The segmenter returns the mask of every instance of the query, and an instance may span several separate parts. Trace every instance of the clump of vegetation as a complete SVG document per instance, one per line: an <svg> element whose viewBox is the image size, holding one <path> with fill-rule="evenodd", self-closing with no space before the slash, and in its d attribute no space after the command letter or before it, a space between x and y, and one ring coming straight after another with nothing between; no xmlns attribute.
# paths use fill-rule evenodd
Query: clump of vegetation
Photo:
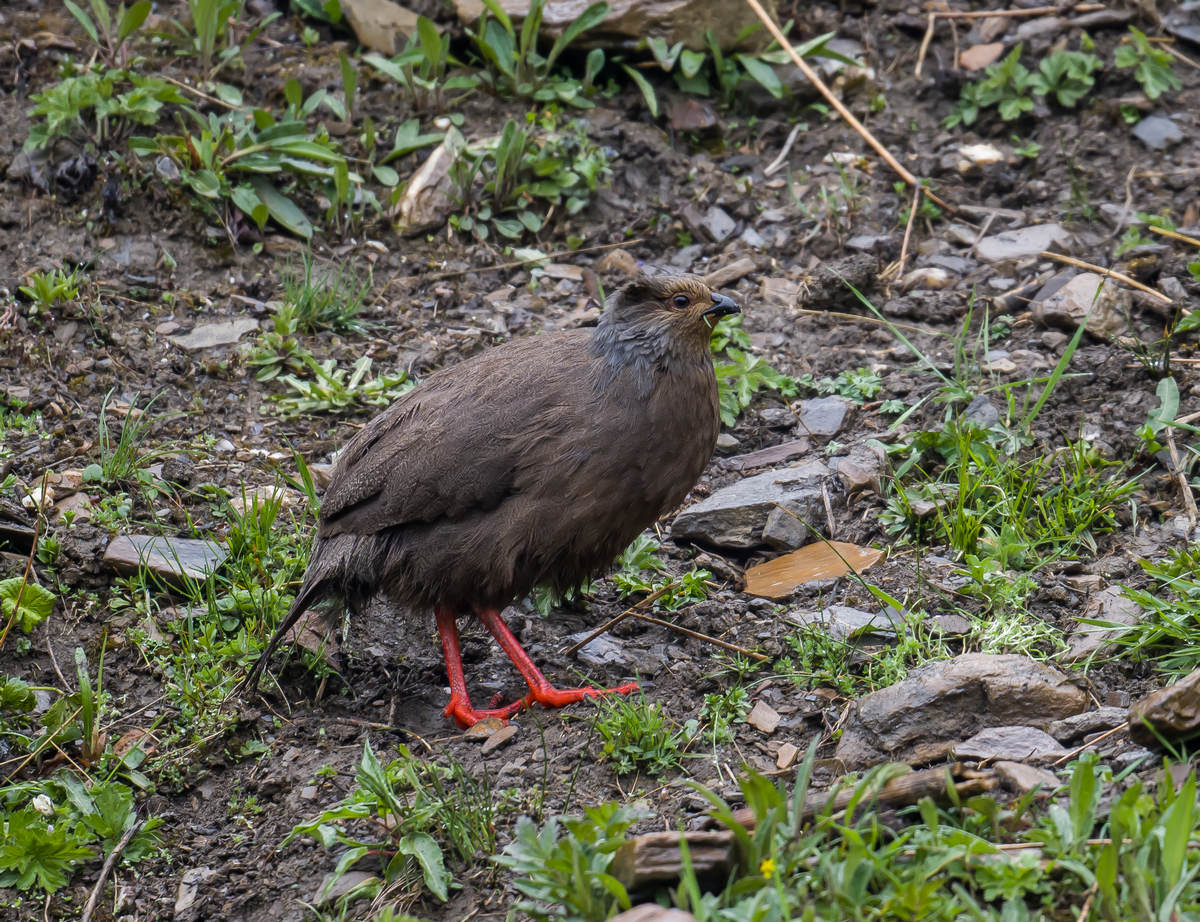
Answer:
<svg viewBox="0 0 1200 922"><path fill-rule="evenodd" d="M594 721L594 728L603 741L603 754L618 775L642 771L654 776L660 776L681 766L685 747L696 735L699 726L696 721L690 721L681 728L656 703L647 701L643 693L636 696L610 695L596 699L597 711Z"/></svg>
<svg viewBox="0 0 1200 922"><path fill-rule="evenodd" d="M18 291L32 303L31 313L49 313L58 303L74 301L78 296L82 277L81 271L77 267L68 273L61 269L54 269L48 272L37 271L31 274L25 284L18 287Z"/></svg>
<svg viewBox="0 0 1200 922"><path fill-rule="evenodd" d="M450 101L446 98L448 93L461 92L452 102L458 103L480 85L480 75L460 70L448 75L448 68L463 68L462 62L449 53L450 37L440 34L435 24L424 16L418 16L415 34L409 38L404 49L390 59L376 53L365 55L363 60L401 85L417 108L444 111Z"/></svg>
<svg viewBox="0 0 1200 922"><path fill-rule="evenodd" d="M303 379L294 374L281 375L278 379L290 389L290 393L271 395L269 399L275 401L280 413L285 416L341 411L346 409L385 406L417 385L405 371L395 374L381 374L370 376L372 359L365 355L358 358L350 369L339 368L335 358L318 362L310 353L302 352L294 356L305 366L312 377Z"/></svg>
<svg viewBox="0 0 1200 922"><path fill-rule="evenodd" d="M532 115L524 129L510 118L497 139L457 159L450 173L459 197L460 211L449 219L452 228L485 240L494 232L511 240L542 231L550 213L560 208L571 216L584 208L599 185L609 183L611 153L590 142L585 121L577 120L562 129L554 112L538 117Z"/></svg>
<svg viewBox="0 0 1200 922"><path fill-rule="evenodd" d="M734 316L721 319L714 327L710 345L714 357L714 369L718 385L720 412L722 424L729 427L735 425L741 413L758 393L764 390L774 391L782 396L796 396L799 384L796 380L776 370L764 360L747 352L752 347L749 336L742 327L742 317Z"/></svg>
<svg viewBox="0 0 1200 922"><path fill-rule="evenodd" d="M364 308L372 285L370 275L364 278L345 264L339 265L335 271L324 271L315 268L315 262L310 251L301 252L300 266L288 265L280 273L284 291L282 313L285 309L294 322L296 331L307 335L326 330L336 332L364 332L365 326L359 315Z"/></svg>
<svg viewBox="0 0 1200 922"><path fill-rule="evenodd" d="M313 820L294 827L281 845L305 834L326 847L342 849L336 867L325 885L322 896L351 869L368 862L374 874L337 899L343 910L358 899L374 899L374 910L405 903L423 888L443 903L447 900L454 880L446 864L467 866L480 854L495 850L495 823L511 803L510 795L495 796L490 787L474 780L456 761L446 766L417 759L406 746L399 746L396 758L383 765L367 742L364 746L352 792L341 802Z"/></svg>
<svg viewBox="0 0 1200 922"><path fill-rule="evenodd" d="M1130 25L1125 41L1116 49L1114 61L1118 68L1133 69L1133 74L1148 98L1155 100L1165 92L1180 90L1182 86L1180 79L1174 72L1172 56L1167 52L1154 46L1146 35L1135 27Z"/></svg>

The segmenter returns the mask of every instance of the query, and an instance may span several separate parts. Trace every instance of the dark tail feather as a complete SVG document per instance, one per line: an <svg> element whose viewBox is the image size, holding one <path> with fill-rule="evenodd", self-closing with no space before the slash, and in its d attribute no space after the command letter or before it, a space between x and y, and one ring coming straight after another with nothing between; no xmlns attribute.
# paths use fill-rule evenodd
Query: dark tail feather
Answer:
<svg viewBox="0 0 1200 922"><path fill-rule="evenodd" d="M256 691L260 677L277 647L287 633L295 624L306 610L329 595L331 591L326 580L319 578L303 585L287 614L277 627L264 650L246 677L237 688L237 693L244 695Z"/></svg>

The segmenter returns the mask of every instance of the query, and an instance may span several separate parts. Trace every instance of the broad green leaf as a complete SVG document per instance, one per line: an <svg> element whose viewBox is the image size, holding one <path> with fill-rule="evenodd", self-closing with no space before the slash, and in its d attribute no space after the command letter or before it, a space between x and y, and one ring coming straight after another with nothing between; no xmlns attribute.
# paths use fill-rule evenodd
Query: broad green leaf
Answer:
<svg viewBox="0 0 1200 922"><path fill-rule="evenodd" d="M118 43L124 42L128 37L142 25L151 11L152 5L151 0L139 0L127 9L118 26L117 39Z"/></svg>
<svg viewBox="0 0 1200 922"><path fill-rule="evenodd" d="M292 201L280 192L273 184L261 177L252 177L251 182L271 217L284 228L305 239L311 239L315 228L300 208Z"/></svg>

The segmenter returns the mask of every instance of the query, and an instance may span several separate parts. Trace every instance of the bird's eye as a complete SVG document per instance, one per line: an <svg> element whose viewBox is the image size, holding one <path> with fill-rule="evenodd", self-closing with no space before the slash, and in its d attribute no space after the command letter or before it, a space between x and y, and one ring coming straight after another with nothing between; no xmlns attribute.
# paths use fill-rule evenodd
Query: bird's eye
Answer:
<svg viewBox="0 0 1200 922"><path fill-rule="evenodd" d="M688 296L683 294L677 294L672 299L672 303L678 308L686 308L690 306L690 300Z"/></svg>

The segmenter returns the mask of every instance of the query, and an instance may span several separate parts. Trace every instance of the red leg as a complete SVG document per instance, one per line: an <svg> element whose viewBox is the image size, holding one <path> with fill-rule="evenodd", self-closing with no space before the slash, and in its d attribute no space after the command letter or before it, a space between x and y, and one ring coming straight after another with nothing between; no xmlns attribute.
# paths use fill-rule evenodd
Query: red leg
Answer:
<svg viewBox="0 0 1200 922"><path fill-rule="evenodd" d="M485 718L494 717L505 720L532 704L532 693L502 708L477 710L472 707L466 688L464 672L461 659L456 619L453 611L440 606L435 611L438 630L442 642L451 694L450 700L444 711L444 716L452 716L461 728L466 728Z"/></svg>
<svg viewBox="0 0 1200 922"><path fill-rule="evenodd" d="M556 708L588 698L611 693L624 694L637 690L637 683L631 682L614 688L600 689L589 687L573 689L555 689L533 662L495 609L478 609L476 614L514 664L530 688L530 695L521 701L536 701L546 707Z"/></svg>

